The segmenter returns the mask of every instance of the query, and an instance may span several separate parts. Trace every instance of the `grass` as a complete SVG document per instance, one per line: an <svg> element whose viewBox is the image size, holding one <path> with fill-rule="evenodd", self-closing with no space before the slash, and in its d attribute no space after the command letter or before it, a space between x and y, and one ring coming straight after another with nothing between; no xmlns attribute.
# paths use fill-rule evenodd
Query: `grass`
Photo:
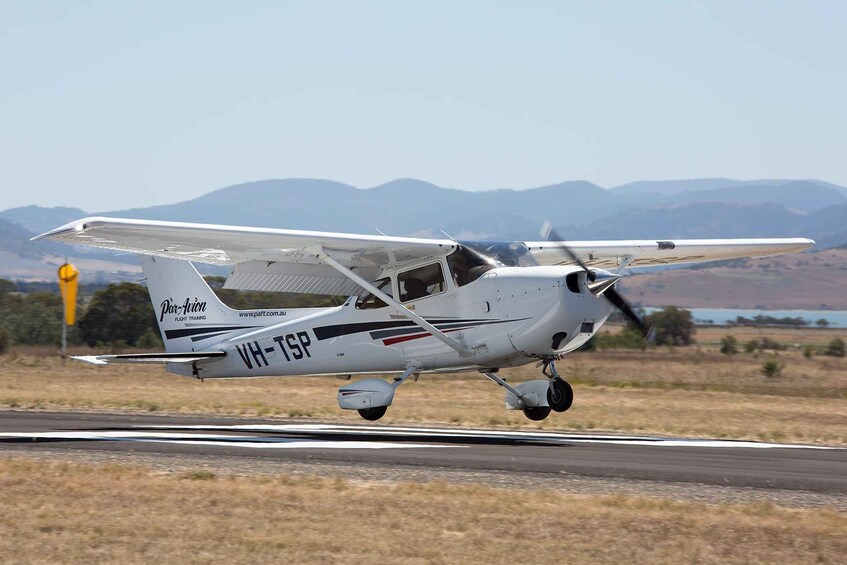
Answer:
<svg viewBox="0 0 847 565"><path fill-rule="evenodd" d="M323 478L217 476L208 472L166 475L143 468L38 462L0 459L0 531L0 553L10 561L33 563L139 563L143 562L356 563L388 562L397 563L609 563L632 562L669 563L838 563L847 552L847 515L828 510L792 510L768 504L736 504L710 505L625 495L579 495L539 490L506 490L480 486L459 486L436 483L391 485Z"/></svg>
<svg viewBox="0 0 847 565"><path fill-rule="evenodd" d="M779 377L765 377L761 368L770 355L738 354L730 357L717 352L717 341L730 330L724 329L722 334L700 332L701 346L643 351L608 351L570 355L557 364L561 373L574 384L576 398L573 409L564 414L554 414L542 423L528 421L520 412L504 410L502 390L476 374L425 376L401 386L383 424L437 424L512 428L610 431L847 445L847 359L818 356L806 359L797 348L777 354L786 367ZM356 413L337 409L335 390L345 382L329 377L301 377L280 379L198 380L168 374L160 367L124 365L97 367L69 361L65 364L39 350L18 350L0 358L0 406L22 409L94 409L176 413L199 413L362 422ZM531 366L500 372L512 382L539 377L539 370ZM828 341L834 335L828 330L789 330L792 337ZM764 334L775 340L781 329Z"/></svg>

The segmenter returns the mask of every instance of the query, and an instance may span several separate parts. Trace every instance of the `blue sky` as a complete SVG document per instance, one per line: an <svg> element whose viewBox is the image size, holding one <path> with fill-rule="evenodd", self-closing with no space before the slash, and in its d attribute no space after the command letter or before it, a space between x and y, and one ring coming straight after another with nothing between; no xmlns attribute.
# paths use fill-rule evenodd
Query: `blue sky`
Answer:
<svg viewBox="0 0 847 565"><path fill-rule="evenodd" d="M400 177L422 178L443 186L473 189L523 188L582 178L607 187L635 180L724 176L742 178L819 178L847 186L847 74L845 70L847 11L846 2L472 2L46 2L0 2L0 209L26 204L78 206L93 211L178 202L233 183L269 178L323 177L367 188Z"/></svg>

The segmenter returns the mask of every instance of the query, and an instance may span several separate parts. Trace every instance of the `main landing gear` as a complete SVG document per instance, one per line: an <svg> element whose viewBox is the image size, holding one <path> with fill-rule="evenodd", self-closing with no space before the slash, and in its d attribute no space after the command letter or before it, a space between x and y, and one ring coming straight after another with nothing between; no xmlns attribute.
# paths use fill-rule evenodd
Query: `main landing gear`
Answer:
<svg viewBox="0 0 847 565"><path fill-rule="evenodd" d="M397 377L390 383L380 379L366 379L349 384L339 389L337 397L340 408L357 411L362 418L369 421L376 421L382 418L393 401L396 388L411 376L417 379L417 367L409 367L403 374Z"/></svg>
<svg viewBox="0 0 847 565"><path fill-rule="evenodd" d="M534 421L541 421L548 417L551 411L566 412L572 405L574 396L572 386L562 379L556 370L553 360L544 360L542 373L547 379L529 381L512 386L496 374L496 370L486 371L481 371L484 376L506 389L506 408L513 410L522 410L527 418Z"/></svg>

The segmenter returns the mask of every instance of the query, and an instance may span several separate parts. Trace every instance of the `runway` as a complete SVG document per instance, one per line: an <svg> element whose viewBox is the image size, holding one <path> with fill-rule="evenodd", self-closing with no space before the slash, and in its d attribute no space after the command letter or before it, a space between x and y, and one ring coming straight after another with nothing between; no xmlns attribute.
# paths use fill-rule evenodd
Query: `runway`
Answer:
<svg viewBox="0 0 847 565"><path fill-rule="evenodd" d="M91 413L0 411L0 448L17 451L64 450L71 452L122 452L256 459L280 463L281 468L288 462L342 464L359 468L396 467L540 475L627 479L657 482L806 491L839 495L847 494L847 449L766 443L639 436L598 435L540 431L503 431L452 428L292 423L288 421L215 417L126 415Z"/></svg>

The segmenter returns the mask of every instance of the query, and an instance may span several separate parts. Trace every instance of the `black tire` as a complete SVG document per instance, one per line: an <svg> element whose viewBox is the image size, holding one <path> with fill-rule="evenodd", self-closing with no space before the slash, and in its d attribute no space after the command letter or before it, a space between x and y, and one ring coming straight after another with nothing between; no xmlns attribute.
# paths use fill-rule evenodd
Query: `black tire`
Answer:
<svg viewBox="0 0 847 565"><path fill-rule="evenodd" d="M382 418L385 414L387 410L387 406L380 406L382 407L377 407L362 409L357 410L360 416L364 419L370 421L376 421Z"/></svg>
<svg viewBox="0 0 847 565"><path fill-rule="evenodd" d="M572 405L574 397L573 390L570 384L558 378L552 381L547 393L548 403L552 410L558 412L566 412Z"/></svg>
<svg viewBox="0 0 847 565"><path fill-rule="evenodd" d="M539 421L543 420L548 417L552 409L548 406L539 406L537 407L528 407L523 409L524 415L529 419L535 421Z"/></svg>

